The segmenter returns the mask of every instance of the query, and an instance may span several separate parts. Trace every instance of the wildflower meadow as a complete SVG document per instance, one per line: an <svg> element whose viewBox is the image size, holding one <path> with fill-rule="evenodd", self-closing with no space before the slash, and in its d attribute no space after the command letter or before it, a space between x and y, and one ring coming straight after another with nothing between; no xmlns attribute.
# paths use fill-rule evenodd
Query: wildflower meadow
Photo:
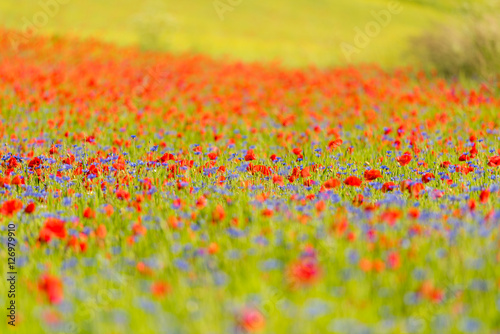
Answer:
<svg viewBox="0 0 500 334"><path fill-rule="evenodd" d="M5 29L0 33L0 265L2 273L0 297L3 312L0 333L474 333L500 333L500 86L473 81L445 80L435 73L408 66L389 69L373 65L349 65L333 67L290 67L272 62L244 62L194 53L169 53L74 37L35 35L12 48L12 40L19 32Z"/></svg>

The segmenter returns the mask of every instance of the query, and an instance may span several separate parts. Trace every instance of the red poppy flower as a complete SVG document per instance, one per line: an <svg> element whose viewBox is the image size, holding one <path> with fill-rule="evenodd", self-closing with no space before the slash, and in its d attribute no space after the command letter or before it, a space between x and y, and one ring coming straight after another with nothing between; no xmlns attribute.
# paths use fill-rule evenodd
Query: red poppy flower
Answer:
<svg viewBox="0 0 500 334"><path fill-rule="evenodd" d="M108 204L106 205L105 205L103 209L105 214L108 216L110 216L114 213L114 209L112 205Z"/></svg>
<svg viewBox="0 0 500 334"><path fill-rule="evenodd" d="M206 198L202 195L197 199L196 203L196 207L200 208L204 208L205 207L207 202Z"/></svg>
<svg viewBox="0 0 500 334"><path fill-rule="evenodd" d="M298 148L294 148L292 151L297 157L298 159L302 159L303 158L302 149Z"/></svg>
<svg viewBox="0 0 500 334"><path fill-rule="evenodd" d="M67 244L67 246L77 252L85 252L87 248L87 238L85 234L81 232L79 237L75 236L71 236Z"/></svg>
<svg viewBox="0 0 500 334"><path fill-rule="evenodd" d="M380 219L381 221L385 221L386 222L392 227L401 216L401 212L398 210L392 210L388 209L381 214Z"/></svg>
<svg viewBox="0 0 500 334"><path fill-rule="evenodd" d="M15 157L12 157L8 160L7 164L7 168L10 169L14 169L20 165L16 158Z"/></svg>
<svg viewBox="0 0 500 334"><path fill-rule="evenodd" d="M10 178L7 176L3 178L1 176L0 179L0 185L1 187L5 187L5 186L10 184Z"/></svg>
<svg viewBox="0 0 500 334"><path fill-rule="evenodd" d="M328 144L328 148L329 150L333 150L340 146L341 144L342 146L343 140L339 138L329 142Z"/></svg>
<svg viewBox="0 0 500 334"><path fill-rule="evenodd" d="M283 186L284 184L284 178L282 176L278 175L274 175L272 181L273 179L273 183L279 185L279 186Z"/></svg>
<svg viewBox="0 0 500 334"><path fill-rule="evenodd" d="M380 259L376 259L372 261L373 269L373 270L378 273L383 271L385 268L385 262Z"/></svg>
<svg viewBox="0 0 500 334"><path fill-rule="evenodd" d="M239 316L238 322L238 326L245 332L251 333L260 331L264 329L265 325L265 319L261 312L254 308L245 308Z"/></svg>
<svg viewBox="0 0 500 334"><path fill-rule="evenodd" d="M75 156L73 154L69 153L66 155L69 156L61 161L61 162L65 164L70 165L75 161Z"/></svg>
<svg viewBox="0 0 500 334"><path fill-rule="evenodd" d="M89 207L88 207L84 210L83 215L83 217L88 219L92 219L95 218L96 214L95 214L94 210L93 210Z"/></svg>
<svg viewBox="0 0 500 334"><path fill-rule="evenodd" d="M97 176L101 175L100 174L99 170L93 163L90 167L89 165L88 172L87 170L86 175L92 175L90 174Z"/></svg>
<svg viewBox="0 0 500 334"><path fill-rule="evenodd" d="M395 252L390 252L387 259L388 264L391 269L398 269L401 265L400 255L399 254Z"/></svg>
<svg viewBox="0 0 500 334"><path fill-rule="evenodd" d="M307 167L303 169L302 169L300 173L302 178L306 178L310 176L311 175L310 173L310 169L311 168Z"/></svg>
<svg viewBox="0 0 500 334"><path fill-rule="evenodd" d="M23 205L21 201L17 199L12 199L4 202L0 208L0 212L4 215L8 216L12 216L15 213L23 208Z"/></svg>
<svg viewBox="0 0 500 334"><path fill-rule="evenodd" d="M384 183L381 189L384 193L393 191L397 186L394 182L389 181L389 182Z"/></svg>
<svg viewBox="0 0 500 334"><path fill-rule="evenodd" d="M480 197L480 202L482 203L486 203L488 201L490 194L490 190L488 189L483 190L480 194L479 199Z"/></svg>
<svg viewBox="0 0 500 334"><path fill-rule="evenodd" d="M478 151L476 147L476 144L474 144L469 153L470 153L470 157L473 158L475 158L477 155Z"/></svg>
<svg viewBox="0 0 500 334"><path fill-rule="evenodd" d="M373 170L368 170L364 172L364 177L367 181L371 181L376 179L382 177L381 172L378 170L371 169Z"/></svg>
<svg viewBox="0 0 500 334"><path fill-rule="evenodd" d="M366 258L362 258L361 260L360 258L359 265L360 269L365 272L370 272L373 268L373 263L370 259Z"/></svg>
<svg viewBox="0 0 500 334"><path fill-rule="evenodd" d="M405 165L409 164L412 159L411 155L407 152L406 152L401 156L397 157L396 160L401 166L405 166Z"/></svg>
<svg viewBox="0 0 500 334"><path fill-rule="evenodd" d="M463 154L459 157L459 161L467 161L471 159L471 157L467 154Z"/></svg>
<svg viewBox="0 0 500 334"><path fill-rule="evenodd" d="M210 244L208 248L208 253L212 255L217 253L219 251L219 247L217 243L213 242L211 243Z"/></svg>
<svg viewBox="0 0 500 334"><path fill-rule="evenodd" d="M48 242L54 237L61 239L65 238L67 234L65 227L65 222L57 218L47 218L39 234L39 241Z"/></svg>
<svg viewBox="0 0 500 334"><path fill-rule="evenodd" d="M309 285L315 283L319 279L320 275L320 269L316 261L308 259L303 259L296 262L292 263L289 267L287 272L289 280L293 286Z"/></svg>
<svg viewBox="0 0 500 334"><path fill-rule="evenodd" d="M60 279L54 276L48 274L44 274L38 281L38 289L44 293L48 299L51 304L56 304L60 303L63 299L63 285Z"/></svg>
<svg viewBox="0 0 500 334"><path fill-rule="evenodd" d="M140 221L135 223L134 223L132 227L132 231L135 237L136 236L141 235L145 235L147 232L147 228L143 225L142 225Z"/></svg>
<svg viewBox="0 0 500 334"><path fill-rule="evenodd" d="M323 189L329 190L337 188L340 184L341 182L337 179L333 178L328 180L321 186L325 188Z"/></svg>
<svg viewBox="0 0 500 334"><path fill-rule="evenodd" d="M128 200L130 198L130 194L126 190L120 189L119 188L116 192L116 197L121 200Z"/></svg>
<svg viewBox="0 0 500 334"><path fill-rule="evenodd" d="M349 186L359 187L361 185L362 181L358 177L354 176L349 176L344 180L344 184L345 184Z"/></svg>
<svg viewBox="0 0 500 334"><path fill-rule="evenodd" d="M154 296L158 298L162 297L169 293L171 290L171 288L169 284L165 282L161 281L156 281L158 282L154 282L151 287L151 291Z"/></svg>
<svg viewBox="0 0 500 334"><path fill-rule="evenodd" d="M19 185L24 184L24 180L18 175L17 175L12 178L11 183L13 185Z"/></svg>
<svg viewBox="0 0 500 334"><path fill-rule="evenodd" d="M267 208L262 211L262 215L266 217L272 217L273 215L273 210L272 210L268 208Z"/></svg>
<svg viewBox="0 0 500 334"><path fill-rule="evenodd" d="M427 183L435 179L435 177L433 173L427 173L422 176L422 181L423 183Z"/></svg>
<svg viewBox="0 0 500 334"><path fill-rule="evenodd" d="M212 214L213 220L215 222L217 222L222 221L225 217L226 216L225 211L222 205L218 204Z"/></svg>
<svg viewBox="0 0 500 334"><path fill-rule="evenodd" d="M321 200L316 203L315 207L317 211L318 212L322 212L326 209L326 205L324 201Z"/></svg>
<svg viewBox="0 0 500 334"><path fill-rule="evenodd" d="M420 216L420 211L416 208L410 208L408 212L408 215L413 218L416 219Z"/></svg>
<svg viewBox="0 0 500 334"><path fill-rule="evenodd" d="M488 166L492 167L496 167L500 166L500 156L492 156L494 157L490 157L488 162Z"/></svg>
<svg viewBox="0 0 500 334"><path fill-rule="evenodd" d="M436 303L440 302L443 298L444 294L441 290L436 288L431 281L428 280L423 282L417 292L421 296L431 301Z"/></svg>
<svg viewBox="0 0 500 334"><path fill-rule="evenodd" d="M445 161L441 163L440 166L442 168L446 168L451 165L451 162L447 161Z"/></svg>
<svg viewBox="0 0 500 334"><path fill-rule="evenodd" d="M175 160L175 156L171 153L169 153L167 152L158 159L159 162L164 163L168 161L173 161ZM200 153L201 151L201 146L200 148Z"/></svg>
<svg viewBox="0 0 500 334"><path fill-rule="evenodd" d="M411 196L415 198L419 198L420 194L424 189L424 185L421 183L416 183L407 187L407 189L410 193Z"/></svg>
<svg viewBox="0 0 500 334"><path fill-rule="evenodd" d="M358 206L362 205L364 200L364 196L361 194L357 194L354 198L352 202L354 206Z"/></svg>
<svg viewBox="0 0 500 334"><path fill-rule="evenodd" d="M305 180L303 183L304 186L309 187L310 187L316 184L314 180L308 179L310 180Z"/></svg>
<svg viewBox="0 0 500 334"><path fill-rule="evenodd" d="M42 160L38 157L35 157L35 158L29 161L28 166L28 167L32 169L37 167L41 165L42 164Z"/></svg>
<svg viewBox="0 0 500 334"><path fill-rule="evenodd" d="M24 212L28 214L30 214L34 212L36 207L35 205L36 204L32 202L28 204L25 208Z"/></svg>
<svg viewBox="0 0 500 334"><path fill-rule="evenodd" d="M97 237L103 239L105 238L107 234L107 230L105 225L104 224L100 224L96 230L96 232L95 232Z"/></svg>
<svg viewBox="0 0 500 334"><path fill-rule="evenodd" d="M474 199L470 199L468 203L468 208L469 206L470 211L474 211L475 210L477 205L476 206L476 201Z"/></svg>
<svg viewBox="0 0 500 334"><path fill-rule="evenodd" d="M141 261L137 263L136 267L139 272L140 273L145 276L152 276L153 274L153 270L143 262Z"/></svg>
<svg viewBox="0 0 500 334"><path fill-rule="evenodd" d="M50 156L51 155L59 153L58 152L58 148L56 146L52 145L49 151Z"/></svg>
<svg viewBox="0 0 500 334"><path fill-rule="evenodd" d="M256 160L256 156L253 150L254 149L249 149L246 154L245 157L245 161L251 161Z"/></svg>

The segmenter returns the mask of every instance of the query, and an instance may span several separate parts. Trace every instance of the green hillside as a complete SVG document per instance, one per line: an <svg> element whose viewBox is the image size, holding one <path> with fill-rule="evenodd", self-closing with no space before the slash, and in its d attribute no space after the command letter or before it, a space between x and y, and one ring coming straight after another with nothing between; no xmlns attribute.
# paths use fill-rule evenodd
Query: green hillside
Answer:
<svg viewBox="0 0 500 334"><path fill-rule="evenodd" d="M39 27L34 26L37 33L66 34L81 36L93 36L120 44L141 44L147 47L167 49L177 52L191 51L207 53L217 56L226 55L247 61L256 60L270 61L280 59L284 64L293 66L312 64L323 65L344 64L346 60L340 46L343 42L355 46L356 28L364 29L369 22L376 22L372 12L386 9L391 1L359 0L222 0L158 1L112 0L60 0L60 7L48 10L41 5L52 0L0 1L0 24L10 28L23 29L28 23L39 22ZM408 57L404 54L407 44L407 37L415 34L434 23L453 18L458 5L451 1L400 1L401 12L390 17L388 25L382 29L351 57L353 62L376 62L383 65L408 64ZM43 12L50 12L45 23Z"/></svg>

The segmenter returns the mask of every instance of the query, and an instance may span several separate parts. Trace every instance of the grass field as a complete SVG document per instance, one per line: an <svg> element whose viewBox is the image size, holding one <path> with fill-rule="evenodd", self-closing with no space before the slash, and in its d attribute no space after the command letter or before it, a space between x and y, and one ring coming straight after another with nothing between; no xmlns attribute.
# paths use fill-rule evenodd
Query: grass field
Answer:
<svg viewBox="0 0 500 334"><path fill-rule="evenodd" d="M147 45L179 52L201 52L217 56L229 55L235 59L250 61L269 61L278 60L287 65L300 66L314 64L322 66L344 64L346 60L339 46L342 42L352 43L356 35L355 26L363 29L368 22L373 21L371 12L386 9L389 1L363 0L320 0L316 1L298 0L291 1L279 0L243 0L230 11L225 12L222 21L211 0L177 1L90 0L86 1L68 1L37 31L52 34L71 34L77 36L92 36L124 45L138 44L147 40L144 32L154 30L159 43ZM391 66L410 63L407 51L407 37L415 35L437 22L456 19L459 6L455 1L400 1L403 11L392 17L390 23L358 54L352 58L353 62L368 62ZM42 8L37 0L1 1L0 6L0 23L9 28L23 29L25 17L30 21ZM161 22L174 18L173 26L165 26Z"/></svg>

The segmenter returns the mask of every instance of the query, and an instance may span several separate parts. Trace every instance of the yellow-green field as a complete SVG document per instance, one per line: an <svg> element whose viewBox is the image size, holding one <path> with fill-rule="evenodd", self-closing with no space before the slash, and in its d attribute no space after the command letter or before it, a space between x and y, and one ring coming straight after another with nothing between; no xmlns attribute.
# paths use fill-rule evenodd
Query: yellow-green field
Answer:
<svg viewBox="0 0 500 334"><path fill-rule="evenodd" d="M228 55L235 59L268 61L279 60L286 65L299 66L314 64L322 66L344 64L346 60L339 46L343 42L352 44L356 35L355 27L364 29L367 23L374 20L371 12L386 9L390 1L360 0L289 0L232 0L238 5L230 6L228 0L153 1L113 0L64 0L58 9L35 31L42 33L91 36L125 45L138 44L180 52L190 51L206 53L214 56ZM411 63L411 56L406 53L408 37L415 35L435 23L453 19L460 8L457 1L400 1L402 12L391 17L389 24L380 31L362 51L352 57L352 62L375 62L386 66ZM0 24L8 28L24 29L27 21L33 22L33 16L44 10L41 4L51 0L0 1ZM159 38L158 43L150 42L145 36L145 31L152 31ZM221 17L213 4L225 4L230 7Z"/></svg>

